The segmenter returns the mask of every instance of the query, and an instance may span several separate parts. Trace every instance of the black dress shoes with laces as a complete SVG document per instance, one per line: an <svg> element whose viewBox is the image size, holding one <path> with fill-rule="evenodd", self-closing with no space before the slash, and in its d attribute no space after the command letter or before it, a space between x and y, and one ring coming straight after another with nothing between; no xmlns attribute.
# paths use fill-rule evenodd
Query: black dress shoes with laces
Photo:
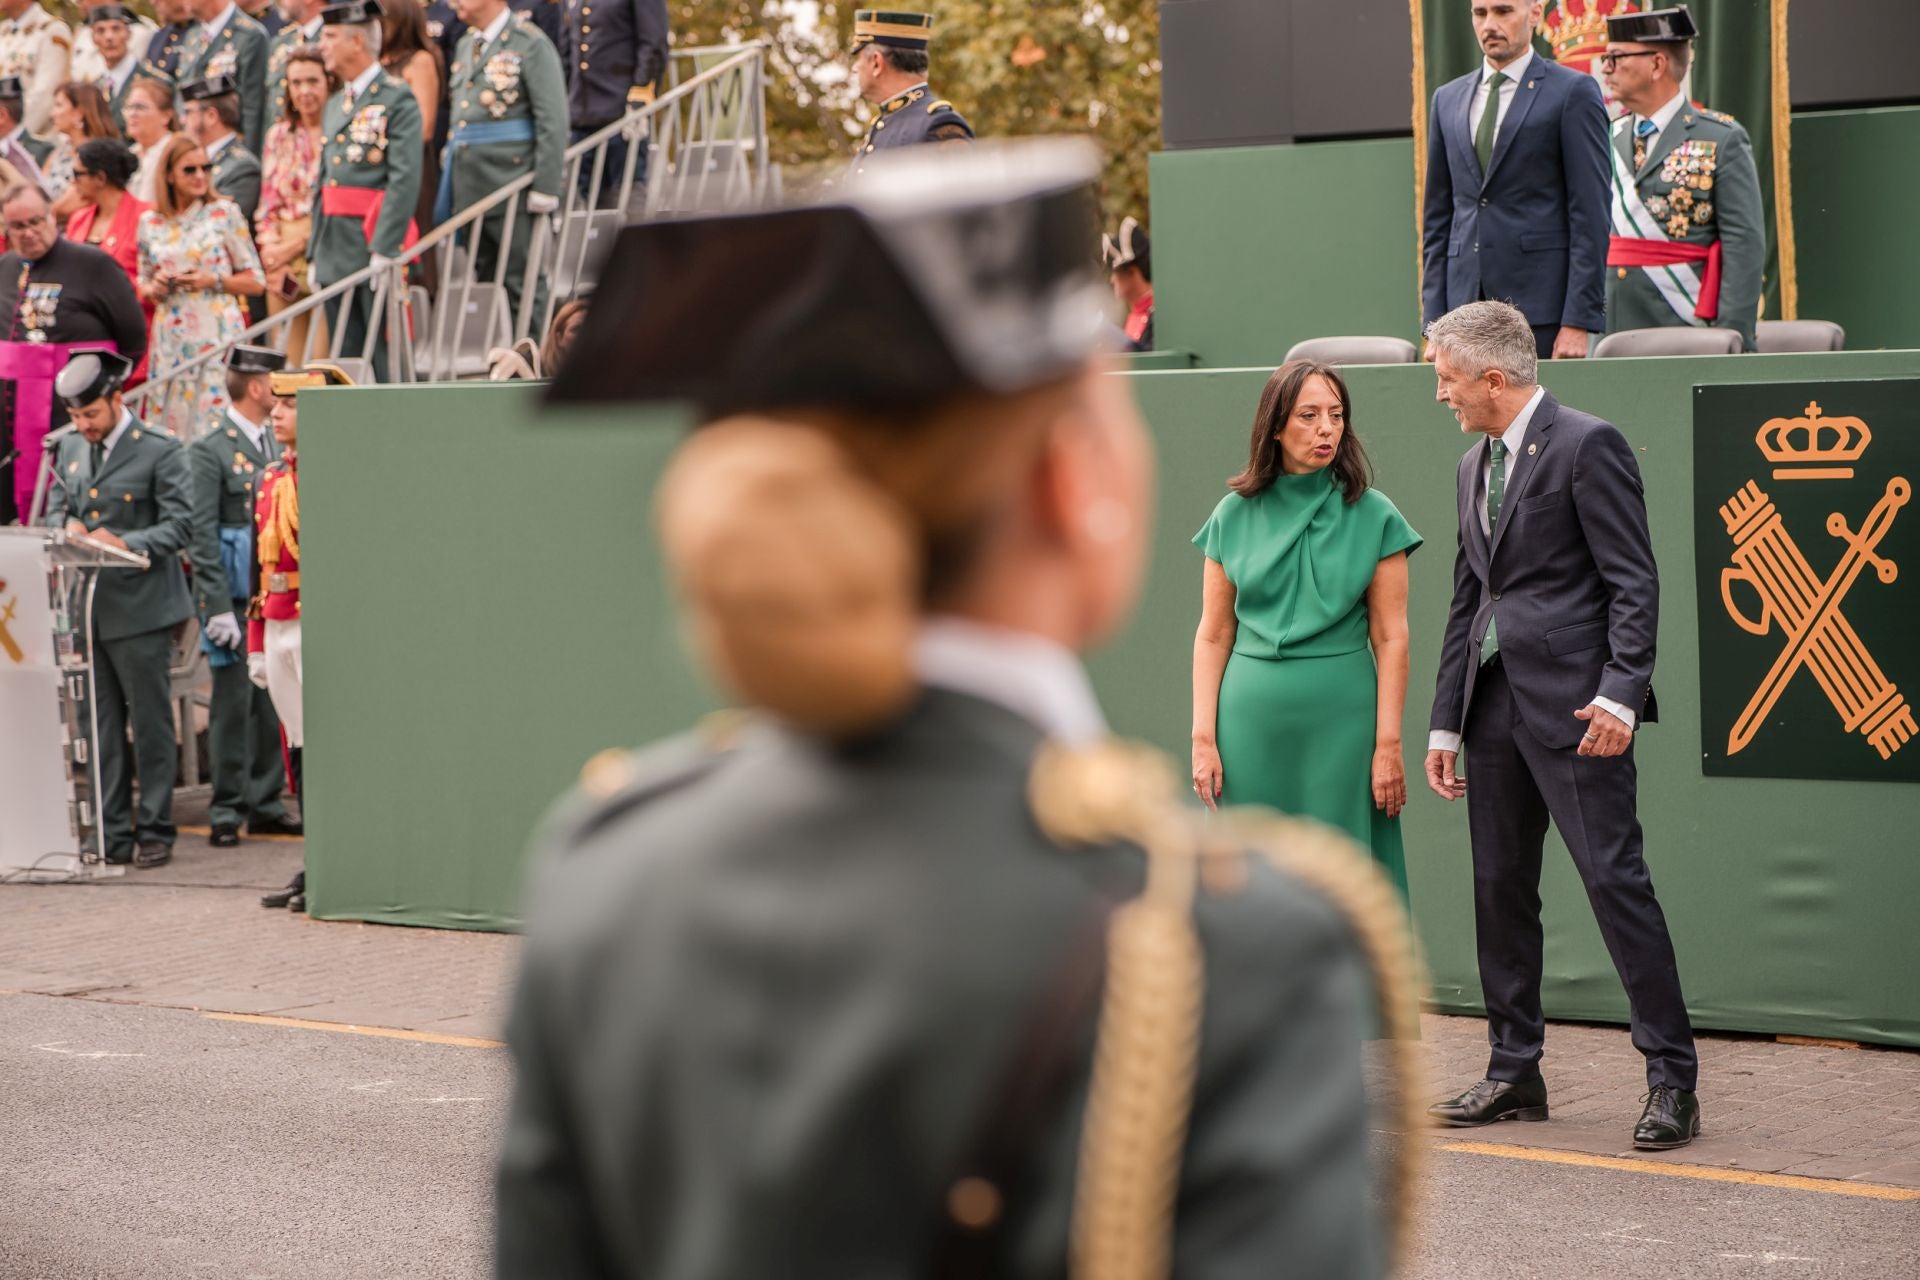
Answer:
<svg viewBox="0 0 1920 1280"><path fill-rule="evenodd" d="M1644 1099L1646 1106L1633 1134L1635 1148L1645 1150L1669 1150L1687 1145L1702 1131L1701 1114L1696 1093L1661 1084L1652 1087Z"/></svg>
<svg viewBox="0 0 1920 1280"><path fill-rule="evenodd" d="M135 868L146 869L157 868L171 860L172 854L171 847L162 842L147 842L139 845L134 857Z"/></svg>
<svg viewBox="0 0 1920 1280"><path fill-rule="evenodd" d="M1536 1076L1528 1080L1512 1082L1483 1079L1457 1097L1436 1104L1428 1109L1428 1115L1442 1124L1453 1127L1477 1127L1504 1120L1543 1121L1549 1119L1548 1096L1543 1077Z"/></svg>
<svg viewBox="0 0 1920 1280"><path fill-rule="evenodd" d="M303 821L295 819L283 813L275 816L255 816L250 818L247 825L248 835L275 835L304 836Z"/></svg>
<svg viewBox="0 0 1920 1280"><path fill-rule="evenodd" d="M239 843L238 825L233 823L218 823L212 825L208 843L214 847L236 847Z"/></svg>

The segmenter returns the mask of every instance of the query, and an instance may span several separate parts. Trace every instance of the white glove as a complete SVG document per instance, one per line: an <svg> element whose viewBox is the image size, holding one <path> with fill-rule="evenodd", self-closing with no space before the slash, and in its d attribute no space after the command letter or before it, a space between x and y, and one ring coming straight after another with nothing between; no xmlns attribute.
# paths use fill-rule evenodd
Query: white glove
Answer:
<svg viewBox="0 0 1920 1280"><path fill-rule="evenodd" d="M208 618L205 628L206 637L216 646L228 649L239 649L244 641L244 633L234 613L229 611Z"/></svg>
<svg viewBox="0 0 1920 1280"><path fill-rule="evenodd" d="M322 287L317 279L316 269L310 262L305 277L305 283L309 293L319 293Z"/></svg>
<svg viewBox="0 0 1920 1280"><path fill-rule="evenodd" d="M395 259L378 253L372 253L370 257L370 265L377 269L387 269L394 265Z"/></svg>
<svg viewBox="0 0 1920 1280"><path fill-rule="evenodd" d="M256 686L265 690L268 686L266 654L260 652L250 652L247 656L247 666L249 679Z"/></svg>
<svg viewBox="0 0 1920 1280"><path fill-rule="evenodd" d="M537 216L550 214L558 210L560 202L557 196L536 192L530 192L527 197L527 208L529 213Z"/></svg>

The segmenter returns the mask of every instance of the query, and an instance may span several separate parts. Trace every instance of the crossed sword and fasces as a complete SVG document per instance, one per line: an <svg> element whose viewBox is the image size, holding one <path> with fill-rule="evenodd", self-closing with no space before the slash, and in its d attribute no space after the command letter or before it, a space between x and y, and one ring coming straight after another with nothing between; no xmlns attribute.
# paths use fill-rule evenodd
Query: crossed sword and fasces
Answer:
<svg viewBox="0 0 1920 1280"><path fill-rule="evenodd" d="M15 620L17 599L8 599L5 605L4 612L0 612L0 649L16 664L24 664L26 655L11 633L10 624ZM0 591L4 591L5 582L0 580Z"/></svg>
<svg viewBox="0 0 1920 1280"><path fill-rule="evenodd" d="M1875 551L1912 495L1908 480L1898 477L1892 479L1856 534L1841 513L1831 513L1825 526L1829 534L1847 545L1838 565L1824 581L1813 571L1765 493L1752 480L1719 511L1735 544L1732 567L1722 571L1721 595L1729 614L1744 631L1764 637L1777 622L1788 641L1731 729L1726 750L1730 757L1750 744L1799 668L1807 667L1842 717L1846 732L1859 731L1885 760L1917 734L1910 704L1888 680L1839 608L1867 564L1872 564L1881 583L1890 584L1897 578L1898 566ZM1735 582L1749 583L1760 595L1761 617L1749 619L1735 603L1732 589Z"/></svg>

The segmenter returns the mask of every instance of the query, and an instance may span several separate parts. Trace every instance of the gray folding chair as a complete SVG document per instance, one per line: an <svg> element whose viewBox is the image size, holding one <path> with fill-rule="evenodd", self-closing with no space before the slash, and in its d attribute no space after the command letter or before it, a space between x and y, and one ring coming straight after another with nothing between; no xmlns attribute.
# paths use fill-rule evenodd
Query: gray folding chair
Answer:
<svg viewBox="0 0 1920 1280"><path fill-rule="evenodd" d="M1838 324L1830 321L1803 319L1788 321L1759 321L1756 330L1756 344L1758 352L1764 354L1834 352L1845 350L1845 330Z"/></svg>
<svg viewBox="0 0 1920 1280"><path fill-rule="evenodd" d="M1739 332L1730 329L1685 327L1661 327L1620 331L1603 337L1592 349L1593 358L1688 356L1740 355L1744 347Z"/></svg>
<svg viewBox="0 0 1920 1280"><path fill-rule="evenodd" d="M434 320L435 329L416 329L416 347L420 377L437 380L485 377L489 369L488 350L510 328L504 287L488 282L468 286L442 287L440 307L452 309Z"/></svg>
<svg viewBox="0 0 1920 1280"><path fill-rule="evenodd" d="M567 213L561 221L556 248L552 257L551 291L557 305L584 288L590 288L596 283L599 270L620 227L621 217L619 210L594 210L580 209Z"/></svg>
<svg viewBox="0 0 1920 1280"><path fill-rule="evenodd" d="M1286 352L1285 361L1309 360L1332 365L1405 364L1417 362L1418 352L1412 343L1400 338L1379 336L1344 336L1317 338L1296 343Z"/></svg>

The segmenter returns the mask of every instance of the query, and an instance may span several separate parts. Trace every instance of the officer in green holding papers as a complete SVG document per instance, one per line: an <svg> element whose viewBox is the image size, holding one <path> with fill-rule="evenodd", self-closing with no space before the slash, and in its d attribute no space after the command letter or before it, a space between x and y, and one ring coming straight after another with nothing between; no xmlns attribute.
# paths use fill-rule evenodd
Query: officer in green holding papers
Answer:
<svg viewBox="0 0 1920 1280"><path fill-rule="evenodd" d="M302 825L290 819L282 800L285 778L278 721L269 693L250 682L247 665L245 616L254 578L253 530L255 501L269 467L281 454L267 420L274 404L268 377L284 367L287 356L276 349L238 345L229 353L227 380L230 406L186 451L194 485L191 551L195 604L203 620L202 643L213 675L209 712L209 751L213 792L209 811L210 843L218 848L237 845L242 819L250 834L300 834Z"/></svg>
<svg viewBox="0 0 1920 1280"><path fill-rule="evenodd" d="M418 238L412 214L416 206L424 161L421 114L415 96L406 82L384 70L378 60L382 40L381 7L378 0L348 0L323 9L321 51L326 68L342 82L342 89L328 101L323 117L324 152L315 200L311 246L312 284L317 291L371 265L386 266ZM330 327L342 334L341 355L360 358L370 330L375 334L372 355L377 378L386 378L386 355L373 311L373 290L353 290L349 307L336 300L326 307Z"/></svg>
<svg viewBox="0 0 1920 1280"><path fill-rule="evenodd" d="M535 178L522 209L515 214L503 276L512 315L520 314L528 248L536 222L559 207L569 126L566 80L557 50L524 13L515 13L504 0L454 0L455 11L468 28L457 47L450 74L451 129L434 216L440 223L531 171ZM505 201L483 217L473 249L476 279L490 282L498 267L508 208ZM547 294L544 270L535 279L531 315L536 332L543 316Z"/></svg>

